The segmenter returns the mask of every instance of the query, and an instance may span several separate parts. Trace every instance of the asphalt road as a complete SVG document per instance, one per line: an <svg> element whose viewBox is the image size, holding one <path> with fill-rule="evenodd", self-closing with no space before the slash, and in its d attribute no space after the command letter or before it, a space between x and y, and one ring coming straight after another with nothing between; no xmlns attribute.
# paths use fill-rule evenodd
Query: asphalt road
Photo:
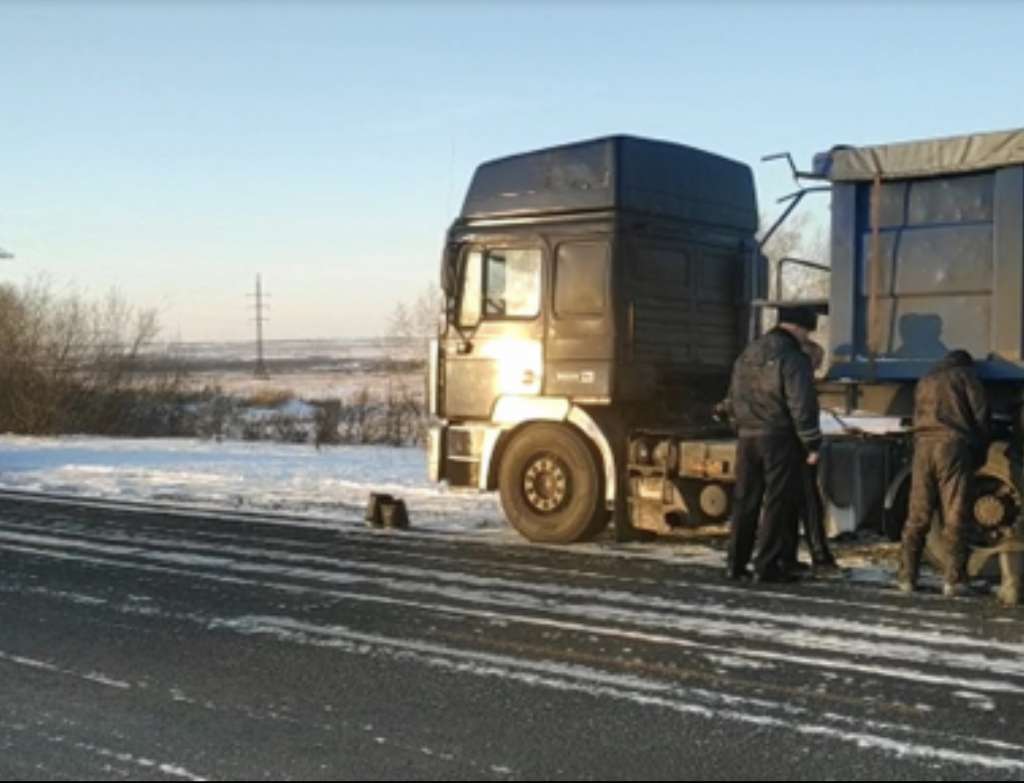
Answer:
<svg viewBox="0 0 1024 783"><path fill-rule="evenodd" d="M977 599L947 601L934 594L905 598L884 587L829 581L773 588L734 586L706 566L619 554L615 547L561 550L443 534L373 532L354 524L321 530L243 521L0 499L0 777L7 779L827 779L1021 779L1024 775L1024 613Z"/></svg>

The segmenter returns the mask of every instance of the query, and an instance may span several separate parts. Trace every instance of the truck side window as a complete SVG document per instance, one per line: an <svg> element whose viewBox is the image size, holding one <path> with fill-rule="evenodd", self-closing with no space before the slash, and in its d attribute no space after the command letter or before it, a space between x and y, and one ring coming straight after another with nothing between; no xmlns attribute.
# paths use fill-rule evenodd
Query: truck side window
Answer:
<svg viewBox="0 0 1024 783"><path fill-rule="evenodd" d="M539 314L541 283L541 251L537 249L491 249L485 252L484 316L490 318L528 318Z"/></svg>
<svg viewBox="0 0 1024 783"><path fill-rule="evenodd" d="M555 313L559 316L600 316L604 313L608 271L609 246L607 242L572 242L559 245L556 258L554 292Z"/></svg>
<svg viewBox="0 0 1024 783"><path fill-rule="evenodd" d="M481 317L482 269L482 254L478 251L473 251L467 254L463 272L458 321L460 326L469 327L476 326L479 322Z"/></svg>

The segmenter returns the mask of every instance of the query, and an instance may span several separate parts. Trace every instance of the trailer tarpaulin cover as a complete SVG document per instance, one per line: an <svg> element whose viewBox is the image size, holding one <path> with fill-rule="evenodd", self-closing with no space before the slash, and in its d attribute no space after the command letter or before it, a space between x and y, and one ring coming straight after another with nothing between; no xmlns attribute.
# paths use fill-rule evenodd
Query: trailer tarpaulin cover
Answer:
<svg viewBox="0 0 1024 783"><path fill-rule="evenodd" d="M864 147L836 147L815 157L815 171L833 181L860 181L873 180L877 174L884 180L934 176L994 169L1012 165L1024 164L1024 129L1011 130Z"/></svg>

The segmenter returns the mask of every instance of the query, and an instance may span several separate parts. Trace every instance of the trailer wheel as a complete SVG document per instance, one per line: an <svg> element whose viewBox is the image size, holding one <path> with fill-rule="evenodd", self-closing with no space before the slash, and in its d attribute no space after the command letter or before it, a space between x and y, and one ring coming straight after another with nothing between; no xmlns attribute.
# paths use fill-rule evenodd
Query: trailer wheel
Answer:
<svg viewBox="0 0 1024 783"><path fill-rule="evenodd" d="M596 456L581 435L565 425L542 423L531 425L516 435L503 454L499 469L498 481L502 507L509 522L527 539L534 542L564 544L586 540L598 534L607 523L608 517L603 500L603 481Z"/></svg>

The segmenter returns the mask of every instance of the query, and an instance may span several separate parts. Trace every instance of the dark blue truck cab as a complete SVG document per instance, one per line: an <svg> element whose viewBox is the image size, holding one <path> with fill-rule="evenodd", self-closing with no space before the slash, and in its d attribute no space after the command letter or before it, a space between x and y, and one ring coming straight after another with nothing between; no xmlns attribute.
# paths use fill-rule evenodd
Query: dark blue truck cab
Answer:
<svg viewBox="0 0 1024 783"><path fill-rule="evenodd" d="M460 214L448 230L441 275L447 302L445 322L431 355L431 408L435 418L430 437L431 475L454 486L499 491L508 520L530 540L565 543L595 536L615 513L617 530L626 531L635 481L627 472L632 444L646 448L637 433L669 430L676 439L730 435L711 420L711 409L726 393L731 365L746 341L756 268L757 207L752 173L747 165L683 145L628 136L611 136L493 160L477 167ZM727 512L729 469L691 487L720 518ZM675 442L658 457L675 470L681 457ZM659 500L677 490L648 481Z"/></svg>

